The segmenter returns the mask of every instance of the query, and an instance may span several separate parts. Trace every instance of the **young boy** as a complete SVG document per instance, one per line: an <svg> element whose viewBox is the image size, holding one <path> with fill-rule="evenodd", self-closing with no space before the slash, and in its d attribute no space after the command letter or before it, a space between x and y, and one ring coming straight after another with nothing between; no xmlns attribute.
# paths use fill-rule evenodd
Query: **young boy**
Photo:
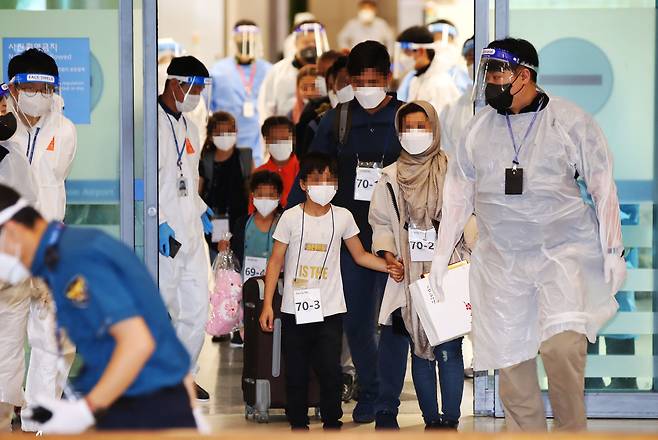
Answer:
<svg viewBox="0 0 658 440"><path fill-rule="evenodd" d="M308 429L308 394L309 368L313 368L320 383L321 395L320 408L324 429L338 429L342 424L341 391L342 381L340 365L342 338L342 316L346 311L340 267L340 253L342 240L357 264L381 272L387 272L400 281L405 273L396 265L387 266L384 260L365 251L358 236L359 230L351 213L346 209L334 206L330 202L336 193L337 181L336 164L326 155L319 153L309 153L302 162L300 173L300 187L308 195L305 202L290 209L283 214L275 231L273 251L267 266L265 285L265 297L260 323L263 331L273 331L274 313L272 303L280 271L285 259L284 291L281 309L282 317L283 356L286 363L287 399L286 413L292 429Z"/></svg>
<svg viewBox="0 0 658 440"><path fill-rule="evenodd" d="M261 129L270 157L268 161L255 170L258 171L267 170L278 174L281 178L283 182L283 191L281 197L281 206L285 207L287 203L287 199L299 170L299 162L293 151L293 135L294 125L290 119L284 116L272 116L265 120ZM253 205L250 205L249 212L253 212Z"/></svg>

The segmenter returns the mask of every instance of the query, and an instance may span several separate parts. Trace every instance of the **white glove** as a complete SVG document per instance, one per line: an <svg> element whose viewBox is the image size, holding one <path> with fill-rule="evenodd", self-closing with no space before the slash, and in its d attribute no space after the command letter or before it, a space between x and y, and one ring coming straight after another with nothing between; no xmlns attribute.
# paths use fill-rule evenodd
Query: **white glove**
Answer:
<svg viewBox="0 0 658 440"><path fill-rule="evenodd" d="M205 416L201 407L197 406L197 407L193 408L193 414L197 427L198 432L203 435L207 435L211 434L212 430Z"/></svg>
<svg viewBox="0 0 658 440"><path fill-rule="evenodd" d="M444 293L442 288L443 280L447 268L442 268L437 265L433 264L429 277L429 281L432 291L436 297L439 301L443 301L445 298Z"/></svg>
<svg viewBox="0 0 658 440"><path fill-rule="evenodd" d="M607 254L604 258L604 279L607 284L611 284L613 296L619 291L625 281L627 272L626 263L622 257L614 254Z"/></svg>
<svg viewBox="0 0 658 440"><path fill-rule="evenodd" d="M52 415L47 421L43 422L37 421L37 429L45 434L78 434L84 432L95 424L95 419L89 407L84 399L73 401L60 400L48 397L36 397L36 405L29 408L27 417L31 418L35 416L34 412L37 408L41 408L50 412Z"/></svg>

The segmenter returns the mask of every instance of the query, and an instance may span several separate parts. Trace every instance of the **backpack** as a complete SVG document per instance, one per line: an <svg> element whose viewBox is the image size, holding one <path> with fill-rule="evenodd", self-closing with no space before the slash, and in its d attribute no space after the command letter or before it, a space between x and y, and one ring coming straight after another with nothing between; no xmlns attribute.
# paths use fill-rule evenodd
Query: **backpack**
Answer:
<svg viewBox="0 0 658 440"><path fill-rule="evenodd" d="M333 132L335 140L340 146L344 146L347 142L347 141L351 127L351 115L350 102L344 103L339 103L336 108L336 116L334 120L334 128Z"/></svg>

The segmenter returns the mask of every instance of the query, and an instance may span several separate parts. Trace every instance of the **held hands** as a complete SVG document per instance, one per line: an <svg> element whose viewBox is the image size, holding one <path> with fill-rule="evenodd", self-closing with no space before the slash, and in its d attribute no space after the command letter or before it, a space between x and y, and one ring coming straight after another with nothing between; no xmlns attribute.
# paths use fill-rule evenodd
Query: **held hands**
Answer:
<svg viewBox="0 0 658 440"><path fill-rule="evenodd" d="M395 281L399 283L403 281L405 276L404 269L404 265L401 259L396 259L394 255L390 252L386 251L384 254L384 258L386 262L387 266L387 272Z"/></svg>
<svg viewBox="0 0 658 440"><path fill-rule="evenodd" d="M626 278L627 271L625 259L615 254L607 254L604 258L604 272L605 282L612 285L612 295L616 294L621 288Z"/></svg>
<svg viewBox="0 0 658 440"><path fill-rule="evenodd" d="M263 332L273 332L274 314L273 309L271 305L264 305L259 320L260 326Z"/></svg>
<svg viewBox="0 0 658 440"><path fill-rule="evenodd" d="M38 429L45 434L78 434L84 432L95 424L95 419L88 405L84 399L73 401L60 400L48 397L41 396L36 399L36 405L28 409L27 417L33 420L39 424Z"/></svg>

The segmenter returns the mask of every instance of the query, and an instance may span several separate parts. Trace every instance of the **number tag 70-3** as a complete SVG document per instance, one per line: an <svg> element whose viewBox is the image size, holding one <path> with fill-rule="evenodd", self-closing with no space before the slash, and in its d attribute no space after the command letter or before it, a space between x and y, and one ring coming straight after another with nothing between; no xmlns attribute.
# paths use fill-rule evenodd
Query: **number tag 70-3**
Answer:
<svg viewBox="0 0 658 440"><path fill-rule="evenodd" d="M295 308L296 324L304 324L324 321L324 317L322 307L321 292L319 288L309 288L305 289L298 289L294 290L294 302Z"/></svg>

